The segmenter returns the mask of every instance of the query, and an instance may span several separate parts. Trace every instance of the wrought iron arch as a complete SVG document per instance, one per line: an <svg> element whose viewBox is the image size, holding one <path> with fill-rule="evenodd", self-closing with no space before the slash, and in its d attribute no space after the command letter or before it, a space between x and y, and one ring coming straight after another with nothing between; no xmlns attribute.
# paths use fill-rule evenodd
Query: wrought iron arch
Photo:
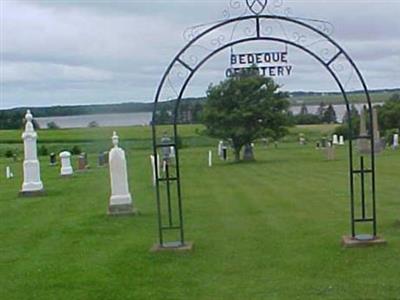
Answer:
<svg viewBox="0 0 400 300"><path fill-rule="evenodd" d="M320 28L307 23L305 19L301 19L278 15L261 14L266 5L262 6L260 1L260 11L249 6L251 1L245 0L252 14L228 19L211 26L203 31L192 34L190 40L174 58L167 68L157 89L154 104L152 123L153 143L153 153L156 158L160 149L164 151L163 165L164 171L162 176L159 171L159 161L155 160L155 179L157 203L159 238L159 247L168 248L184 247L185 243L179 157L178 140L178 110L182 99L188 85L193 77L202 66L214 56L224 50L235 45L256 41L266 41L285 44L296 48L311 56L325 68L335 81L343 97L348 115L351 116L351 108L345 81L333 66L340 59L350 67L365 94L370 129L368 134L363 136L353 136L353 126L351 117L347 119L350 134L349 145L349 174L350 198L351 236L365 238L364 235L357 235L356 224L366 223L371 224L371 235L366 236L373 239L377 237L376 195L375 180L375 146L373 114L373 109L367 85L360 71L353 60L343 48L329 36L326 23L316 20L307 20L312 23L316 22ZM172 88L176 94L175 106L173 110L172 139L165 138L160 140L158 134L157 111L162 92L177 73L180 83L178 93L176 88ZM360 155L360 161L355 161L356 154L354 144L354 140L369 140L369 160L364 159L364 155ZM220 35L206 42L207 46L201 44L202 40L222 29L225 33L228 26L234 26L230 39ZM284 26L291 26L298 27L315 36L310 43L304 34L296 32L289 36ZM234 32L239 24L244 22L251 23L246 25L242 36L234 39ZM177 238L171 241L166 241L165 234L172 231L178 231ZM359 188L360 201L356 202L356 191L355 180L358 176L361 180ZM366 176L370 176L369 186L370 198L367 197ZM191 54L192 49L199 49L203 56ZM175 156L169 158L169 150L172 146ZM323 49L314 49L316 45L324 45ZM161 190L161 185L165 185L164 198ZM280 31L281 36L275 36L274 30ZM175 193L171 192L173 187L177 187Z"/></svg>

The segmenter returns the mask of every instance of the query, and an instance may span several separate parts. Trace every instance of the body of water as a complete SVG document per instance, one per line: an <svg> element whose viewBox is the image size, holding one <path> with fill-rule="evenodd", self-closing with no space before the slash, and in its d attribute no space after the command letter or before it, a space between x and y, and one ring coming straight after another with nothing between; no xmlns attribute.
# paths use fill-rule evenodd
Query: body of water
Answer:
<svg viewBox="0 0 400 300"><path fill-rule="evenodd" d="M52 117L36 118L41 128L47 128L47 123L54 122L61 128L86 128L92 122L96 122L101 127L135 126L146 125L150 124L152 117L152 112L143 112L141 113L128 113L106 114L86 115L72 116ZM334 105L338 121L341 122L346 112L346 106L342 104L340 105ZM316 114L320 105L309 105L307 108L309 113ZM295 114L299 114L301 106L293 106L289 109ZM364 104L355 104L356 107L360 112Z"/></svg>
<svg viewBox="0 0 400 300"><path fill-rule="evenodd" d="M60 128L86 128L91 122L95 122L101 127L135 126L142 125L149 125L151 121L152 117L152 113L148 112L142 113L128 113L106 114L83 115L73 116L51 117L36 118L41 128L47 128L47 124L51 122L55 122Z"/></svg>

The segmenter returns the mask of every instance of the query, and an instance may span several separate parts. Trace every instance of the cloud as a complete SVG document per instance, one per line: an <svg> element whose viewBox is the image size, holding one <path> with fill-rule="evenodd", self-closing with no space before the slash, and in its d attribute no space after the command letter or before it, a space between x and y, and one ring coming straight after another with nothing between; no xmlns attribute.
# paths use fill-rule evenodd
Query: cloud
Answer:
<svg viewBox="0 0 400 300"><path fill-rule="evenodd" d="M185 43L181 34L188 26L220 19L229 1L197 1L193 0L177 1L111 1L107 0L89 1L60 0L56 1L21 1L7 0L1 2L1 45L0 108L24 105L73 104L118 102L127 101L151 101L158 83L169 62ZM334 36L352 56L368 79L371 88L398 87L400 82L398 67L400 63L400 20L397 15L400 8L399 1L317 1L286 1L298 16L316 18L321 16L335 24ZM323 69L312 60L292 49L291 60L297 69L292 77L281 80L288 89L322 90L335 88L328 77L326 81L318 80ZM205 65L195 79L186 96L201 96L210 82L223 80L224 70L227 66L229 51L226 51ZM243 46L242 49L268 50L279 46L260 42L257 46Z"/></svg>

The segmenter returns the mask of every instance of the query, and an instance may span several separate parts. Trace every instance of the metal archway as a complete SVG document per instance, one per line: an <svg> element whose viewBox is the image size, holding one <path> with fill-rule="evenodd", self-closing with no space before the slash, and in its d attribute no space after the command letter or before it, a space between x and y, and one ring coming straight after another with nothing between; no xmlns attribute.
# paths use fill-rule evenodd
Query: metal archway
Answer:
<svg viewBox="0 0 400 300"><path fill-rule="evenodd" d="M351 118L347 118L350 133L349 146L349 175L350 197L351 232L353 238L357 237L357 224L371 224L371 238L376 238L377 234L375 173L375 146L373 114L371 99L365 80L354 62L344 49L329 36L329 29L326 22L288 17L279 15L261 14L265 7L255 12L247 0L247 8L250 14L222 21L202 31L195 27L189 35L190 39L186 46L176 55L166 70L158 87L155 98L152 123L153 143L153 153L156 158L160 149L166 158L163 164L164 171L162 177L159 171L159 161L155 159L155 179L157 203L159 241L159 246L163 248L185 247L185 241L181 188L178 141L178 109L187 87L198 70L215 55L232 46L255 41L281 43L299 49L313 58L324 67L336 83L343 96L348 116L351 114L351 103L346 89L347 75L342 74L340 68L335 68L335 64L346 65L359 84L365 95L365 103L368 108L368 119L370 124L369 133L362 136L353 136L353 126ZM173 110L172 139L159 139L160 133L156 130L165 128L157 125L157 110L163 94L169 88L177 94L175 105ZM369 152L367 156L357 153L354 146L354 140L369 140ZM176 238L165 238L171 232L175 232ZM174 157L168 157L171 146L174 151ZM357 188L355 184L356 179L361 181ZM356 194L360 196L360 201L356 203ZM175 85L171 84L174 79L179 82ZM243 30L237 30L242 25ZM165 184L165 190L161 189Z"/></svg>

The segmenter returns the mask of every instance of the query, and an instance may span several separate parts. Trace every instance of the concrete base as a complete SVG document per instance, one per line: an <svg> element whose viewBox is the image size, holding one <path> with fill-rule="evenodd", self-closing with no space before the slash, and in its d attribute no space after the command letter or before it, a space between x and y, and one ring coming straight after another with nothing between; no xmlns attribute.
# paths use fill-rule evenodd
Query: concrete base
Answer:
<svg viewBox="0 0 400 300"><path fill-rule="evenodd" d="M342 239L342 243L343 247L348 248L363 247L376 246L381 245L385 245L388 243L383 238L379 237L375 237L374 239L368 240L359 240L350 236L343 236Z"/></svg>
<svg viewBox="0 0 400 300"><path fill-rule="evenodd" d="M180 242L174 242L172 243L167 243L163 245L157 244L154 245L150 250L150 252L155 252L153 253L160 252L182 252L193 251L194 247L194 243L192 242L187 242L183 245L180 244Z"/></svg>
<svg viewBox="0 0 400 300"><path fill-rule="evenodd" d="M113 216L136 215L138 214L138 210L135 208L133 208L132 204L125 204L123 205L109 205L108 210L108 215Z"/></svg>
<svg viewBox="0 0 400 300"><path fill-rule="evenodd" d="M73 177L73 174L66 174L64 175L60 174L60 177L63 178L69 178Z"/></svg>
<svg viewBox="0 0 400 300"><path fill-rule="evenodd" d="M41 197L46 195L46 193L44 189L36 191L20 191L19 193L19 197Z"/></svg>

